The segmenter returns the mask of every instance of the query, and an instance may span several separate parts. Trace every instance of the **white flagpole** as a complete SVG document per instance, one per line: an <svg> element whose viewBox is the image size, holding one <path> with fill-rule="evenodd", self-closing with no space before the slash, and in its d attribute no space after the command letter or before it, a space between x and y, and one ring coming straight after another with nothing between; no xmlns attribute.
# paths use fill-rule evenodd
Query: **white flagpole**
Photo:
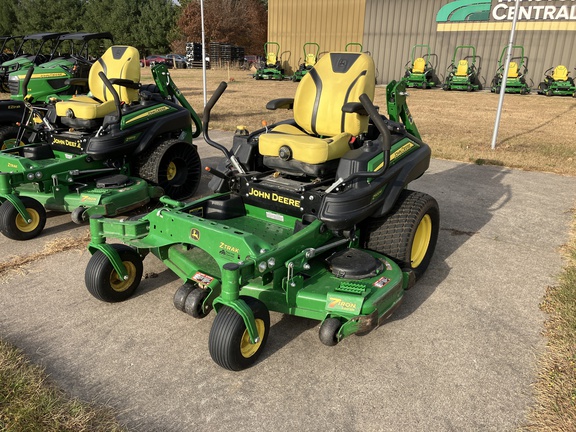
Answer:
<svg viewBox="0 0 576 432"><path fill-rule="evenodd" d="M508 48L507 55L504 67L499 99L491 146L491 150L495 150L498 132L506 87L506 84L508 76L508 71L511 59L512 48L514 40L517 18L519 14L519 6L520 0L515 0L515 8Z"/></svg>

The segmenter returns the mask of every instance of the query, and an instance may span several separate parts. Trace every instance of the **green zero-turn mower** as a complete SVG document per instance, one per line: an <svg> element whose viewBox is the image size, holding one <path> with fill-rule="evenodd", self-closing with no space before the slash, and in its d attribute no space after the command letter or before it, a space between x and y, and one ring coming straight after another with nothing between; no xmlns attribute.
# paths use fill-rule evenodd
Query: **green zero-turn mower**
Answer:
<svg viewBox="0 0 576 432"><path fill-rule="evenodd" d="M106 31L98 33L74 33L64 34L60 36L51 54L51 60L34 68L34 72L24 85L29 68L10 73L8 79L8 85L10 89L10 100L0 101L0 142L17 137L19 130L18 125L28 111L27 102L40 108L45 107L52 99L61 100L66 100L78 93L82 94L88 92L88 75L97 53L101 48L102 44L112 45L112 35ZM22 138L24 142L28 142L28 132Z"/></svg>
<svg viewBox="0 0 576 432"><path fill-rule="evenodd" d="M0 232L13 240L27 240L36 236L42 231L46 221L46 210L71 212L73 222L82 223L95 214L113 216L138 208L164 193L176 199L187 199L195 193L201 176L201 162L192 139L201 133L201 123L197 115L174 84L166 67L159 65L152 68L155 85L141 85L138 49L128 46L112 46L92 66L88 80L90 94L51 104L39 115L39 108L28 105L29 111L21 126L30 129L30 144L19 146L6 145L7 149L0 151ZM31 67L27 79L34 72Z"/></svg>
<svg viewBox="0 0 576 432"><path fill-rule="evenodd" d="M508 74L506 82L505 93L511 93L528 94L532 88L526 83L527 64L528 60L524 53L524 47L520 45L514 45L512 49L520 54L516 56L512 55L508 70ZM498 63L498 68L491 84L491 92L499 94L502 86L504 67L505 65L504 58L509 46L505 46L502 51Z"/></svg>
<svg viewBox="0 0 576 432"><path fill-rule="evenodd" d="M448 67L445 81L442 86L443 90L465 90L471 92L479 89L480 85L478 79L478 71L476 65L477 58L475 46L469 45L461 45L456 47L453 55L452 62ZM470 54L457 61L458 55L460 51L466 52L464 51L469 50Z"/></svg>
<svg viewBox="0 0 576 432"><path fill-rule="evenodd" d="M217 193L190 203L161 197L164 207L134 220L124 220L95 217L90 218L91 241L88 248L93 255L86 268L85 282L89 292L98 299L109 302L125 301L139 285L143 270L142 258L151 251L185 282L174 294L174 306L200 319L214 308L217 313L209 335L209 351L216 364L233 371L251 367L263 350L270 332L269 310L322 321L319 333L321 342L331 347L349 335L369 333L394 312L407 290L421 277L431 261L439 230L439 209L434 197L406 189L408 183L424 174L429 165L431 150L421 139L406 104L405 81L389 83L387 90L388 119L380 115L372 103L375 88L373 59L366 54L345 52L325 54L299 84L294 98L269 101L267 109L294 109L294 118L247 135L235 134L232 151L208 138L208 124L211 110L227 85L221 83L204 110L204 134L206 141L226 154L218 169L207 168L214 176L210 184ZM127 245L105 243L108 237L119 239Z"/></svg>
<svg viewBox="0 0 576 432"><path fill-rule="evenodd" d="M41 33L24 36L12 59L3 62L0 66L0 79L3 91L9 91L8 78L12 72L19 72L24 73L30 68L47 62L51 60L54 49L60 36L67 32L59 32L57 33Z"/></svg>
<svg viewBox="0 0 576 432"><path fill-rule="evenodd" d="M312 42L308 42L303 45L304 57L304 63L300 64L299 69L295 71L292 77L292 81L299 82L314 66L318 60L320 49L319 44Z"/></svg>
<svg viewBox="0 0 576 432"><path fill-rule="evenodd" d="M538 93L550 96L558 95L562 96L569 95L576 97L576 88L573 78L568 76L570 72L566 66L562 65L550 68L545 71L545 76L544 81L540 82L538 88Z"/></svg>
<svg viewBox="0 0 576 432"><path fill-rule="evenodd" d="M265 58L265 65L257 70L253 77L257 80L284 80L284 72L281 66L281 62L279 57L280 51L280 45L276 42L267 42L264 44Z"/></svg>
<svg viewBox="0 0 576 432"><path fill-rule="evenodd" d="M411 60L406 63L405 68L406 87L428 89L436 86L438 79L435 73L435 69L430 60L434 55L430 53L430 46L426 44L421 44L412 46L411 55ZM421 56L417 57L417 52L419 49L421 53Z"/></svg>

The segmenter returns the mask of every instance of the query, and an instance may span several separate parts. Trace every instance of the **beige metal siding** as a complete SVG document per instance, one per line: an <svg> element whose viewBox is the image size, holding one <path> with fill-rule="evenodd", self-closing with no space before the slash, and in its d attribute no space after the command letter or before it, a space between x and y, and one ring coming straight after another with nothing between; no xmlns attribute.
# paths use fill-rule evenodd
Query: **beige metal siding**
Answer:
<svg viewBox="0 0 576 432"><path fill-rule="evenodd" d="M287 74L291 74L303 60L303 45L307 42L315 42L319 44L321 52L338 51L343 51L347 43L352 42L362 43L364 31L365 0L269 0L268 42L279 42L282 62Z"/></svg>
<svg viewBox="0 0 576 432"><path fill-rule="evenodd" d="M443 32L437 31L436 15L442 6L448 4L450 0L366 0L366 12L363 42L364 48L373 54L377 69L377 78L379 83L400 78L404 71L404 66L410 59L411 47L416 44L429 44L433 53L438 55L438 72L443 78L447 67L451 62L455 48L459 45L474 45L477 49L477 54L481 57L480 74L482 83L489 86L497 68L498 59L503 48L509 41L509 30L495 31L455 31ZM565 64L571 71L571 77L576 75L576 31L571 30L561 31L529 30L522 29L523 24L519 21L515 41L515 45L524 45L525 53L529 60L527 77L533 81L535 87L541 81L545 70L558 64ZM550 28L550 22L541 25Z"/></svg>

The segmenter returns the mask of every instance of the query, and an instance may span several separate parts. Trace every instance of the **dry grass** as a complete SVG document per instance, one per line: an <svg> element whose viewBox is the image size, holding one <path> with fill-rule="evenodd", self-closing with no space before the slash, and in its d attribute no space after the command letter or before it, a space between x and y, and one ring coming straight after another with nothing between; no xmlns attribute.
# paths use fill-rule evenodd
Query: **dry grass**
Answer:
<svg viewBox="0 0 576 432"><path fill-rule="evenodd" d="M0 340L0 430L14 432L70 432L93 431L112 432L125 430L117 424L110 409L103 407L96 407L69 398L60 390L47 380L46 376L41 368L31 364L20 351Z"/></svg>
<svg viewBox="0 0 576 432"><path fill-rule="evenodd" d="M90 233L86 233L83 238L66 237L55 240L46 244L41 251L32 253L27 255L16 256L0 262L0 282L7 272L19 271L26 265L57 253L74 249L81 250L85 250L90 240Z"/></svg>
<svg viewBox="0 0 576 432"><path fill-rule="evenodd" d="M559 285L548 289L541 307L549 316L546 325L545 332L548 342L548 349L546 354L541 360L539 379L535 387L537 395L537 406L529 415L529 425L526 429L530 431L552 431L571 432L576 430L576 218L573 224L571 243L567 246L567 256L568 264L560 279Z"/></svg>
<svg viewBox="0 0 576 432"><path fill-rule="evenodd" d="M499 96L485 91L472 93L451 91L414 89L409 91L408 104L423 138L433 149L433 157L482 164L491 164L523 169L576 175L576 143L573 137L573 131L576 126L576 99L569 97L549 97L533 94L524 96L513 94L506 95L503 110L496 150L490 149ZM294 96L297 84L290 81L255 81L249 71L233 70L207 70L208 99L221 81L228 81L228 88L213 110L211 118L211 129L235 130L236 125L246 125L251 131L261 127L261 121L266 120L269 124L291 117L292 113L283 110L269 111L264 108L270 99ZM176 83L195 109L201 114L203 103L202 78L201 70L173 70L171 74ZM379 85L376 92L375 103L385 112L385 88ZM151 82L150 73L147 68L143 73L143 82Z"/></svg>

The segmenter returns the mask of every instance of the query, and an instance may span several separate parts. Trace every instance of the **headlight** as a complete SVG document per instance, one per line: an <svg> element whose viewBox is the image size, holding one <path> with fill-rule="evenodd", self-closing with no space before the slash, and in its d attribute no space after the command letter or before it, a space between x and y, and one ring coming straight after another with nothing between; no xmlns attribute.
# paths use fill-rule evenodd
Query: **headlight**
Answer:
<svg viewBox="0 0 576 432"><path fill-rule="evenodd" d="M19 79L18 75L11 75L10 77L9 75L8 81L14 82L18 82L19 80Z"/></svg>

